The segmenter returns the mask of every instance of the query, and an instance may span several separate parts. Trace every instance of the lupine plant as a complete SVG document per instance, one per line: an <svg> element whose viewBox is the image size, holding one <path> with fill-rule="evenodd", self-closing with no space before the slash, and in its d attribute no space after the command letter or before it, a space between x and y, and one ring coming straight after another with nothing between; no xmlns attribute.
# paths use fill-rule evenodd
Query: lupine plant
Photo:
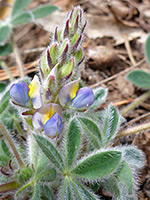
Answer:
<svg viewBox="0 0 150 200"><path fill-rule="evenodd" d="M83 11L79 6L74 8L68 13L63 28L56 27L54 31L53 38L50 44L41 56L39 66L39 73L35 75L31 83L29 79L17 81L3 92L7 98L1 99L1 112L5 111L10 98L11 105L17 110L17 114L23 123L24 132L27 136L27 141L21 142L14 140L8 130L1 122L0 127L1 133L6 137L1 142L0 160L1 168L1 178L0 193L15 191L15 199L50 200L50 199L71 200L92 200L101 199L99 192L100 187L112 196L113 200L133 200L137 198L138 178L138 170L144 166L145 158L143 152L134 146L123 146L113 147L113 140L116 138L122 122L124 122L124 118L120 115L118 110L111 103L107 108L102 111L96 111L105 100L107 95L107 89L100 87L92 90L88 87L84 87L80 82L80 72L83 65L84 56L82 46L82 42L84 38L84 30L87 23L84 19Z"/></svg>

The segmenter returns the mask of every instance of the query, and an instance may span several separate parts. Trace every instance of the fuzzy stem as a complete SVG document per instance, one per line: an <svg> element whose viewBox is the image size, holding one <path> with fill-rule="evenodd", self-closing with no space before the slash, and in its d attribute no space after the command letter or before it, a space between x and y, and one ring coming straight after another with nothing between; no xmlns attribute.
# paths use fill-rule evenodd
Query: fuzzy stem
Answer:
<svg viewBox="0 0 150 200"><path fill-rule="evenodd" d="M14 78L10 70L9 69L9 68L5 62L1 60L0 59L0 64L5 71L8 76L9 76L9 80L12 81L14 80Z"/></svg>
<svg viewBox="0 0 150 200"><path fill-rule="evenodd" d="M17 196L24 190L29 187L33 185L34 183L35 182L31 181L21 187L16 194L16 196Z"/></svg>
<svg viewBox="0 0 150 200"><path fill-rule="evenodd" d="M20 165L21 168L24 167L23 161L22 160L19 154L18 153L18 152L12 140L4 126L0 121L0 129L7 139L7 140L9 143L12 149L17 160L19 165Z"/></svg>
<svg viewBox="0 0 150 200"><path fill-rule="evenodd" d="M22 129L19 123L18 124L18 119L17 121L16 117L14 117L15 126L16 126L18 132L23 136L24 136L23 130Z"/></svg>
<svg viewBox="0 0 150 200"><path fill-rule="evenodd" d="M137 132L143 131L149 129L150 129L150 123L147 123L140 125L130 128L127 129L121 132L120 131L116 137L116 139L127 135L133 134Z"/></svg>
<svg viewBox="0 0 150 200"><path fill-rule="evenodd" d="M25 76L24 66L22 60L20 53L20 52L15 41L13 33L12 32L10 39L14 54L15 54L16 63L17 63L20 75L21 78L24 78Z"/></svg>
<svg viewBox="0 0 150 200"><path fill-rule="evenodd" d="M20 186L19 185L16 181L14 181L4 184L0 185L0 193L3 193L11 191L16 189Z"/></svg>
<svg viewBox="0 0 150 200"><path fill-rule="evenodd" d="M147 99L150 95L150 91L146 92L146 93L142 95L133 102L122 111L121 114L124 115L128 112L133 109L139 104Z"/></svg>

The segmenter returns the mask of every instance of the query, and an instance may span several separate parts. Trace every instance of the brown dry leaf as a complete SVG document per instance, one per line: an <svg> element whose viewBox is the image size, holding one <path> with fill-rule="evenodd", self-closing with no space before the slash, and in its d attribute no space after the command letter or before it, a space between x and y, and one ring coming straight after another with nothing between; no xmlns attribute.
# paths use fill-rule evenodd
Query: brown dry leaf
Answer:
<svg viewBox="0 0 150 200"><path fill-rule="evenodd" d="M64 1L60 0L55 0L54 5L59 7L60 8L65 11L68 10L72 8L74 3L75 3L75 0L71 1L73 0L62 0Z"/></svg>
<svg viewBox="0 0 150 200"><path fill-rule="evenodd" d="M92 48L88 48L87 52L87 56L89 61L88 60L88 65L92 67L91 68L95 69L99 69L99 70L109 67L107 66L111 66L119 59L115 51L111 48L104 46L100 45L102 46L95 46Z"/></svg>
<svg viewBox="0 0 150 200"><path fill-rule="evenodd" d="M14 0L3 0L1 1L0 2L0 19L3 20L8 17L11 11L13 3L14 3Z"/></svg>

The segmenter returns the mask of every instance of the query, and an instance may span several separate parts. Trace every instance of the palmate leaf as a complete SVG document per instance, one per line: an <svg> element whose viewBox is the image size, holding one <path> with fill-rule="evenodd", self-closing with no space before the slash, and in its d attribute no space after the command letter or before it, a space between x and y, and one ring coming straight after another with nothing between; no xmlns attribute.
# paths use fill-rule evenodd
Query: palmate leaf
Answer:
<svg viewBox="0 0 150 200"><path fill-rule="evenodd" d="M31 12L27 11L24 12L14 18L12 18L11 23L13 26L14 27L19 26L19 25L27 23L33 21L33 17Z"/></svg>
<svg viewBox="0 0 150 200"><path fill-rule="evenodd" d="M39 182L39 186L41 195L41 200L54 200L53 194L52 193L50 189L47 185L42 183L41 185Z"/></svg>
<svg viewBox="0 0 150 200"><path fill-rule="evenodd" d="M5 56L11 53L12 51L12 47L10 43L6 43L6 44L0 46L0 56ZM1 89L1 85L0 87Z"/></svg>
<svg viewBox="0 0 150 200"><path fill-rule="evenodd" d="M68 128L67 131L65 139L65 148L66 158L66 162L67 168L70 168L75 159L79 149L80 145L81 135L81 131L79 127L76 119L74 118L70 123Z"/></svg>
<svg viewBox="0 0 150 200"><path fill-rule="evenodd" d="M43 137L38 135L35 135L34 133L34 139L35 137L36 141L43 152L47 157L53 164L56 168L63 172L64 163L63 162L62 158L60 154L54 146L54 145L49 142L51 141L49 141Z"/></svg>
<svg viewBox="0 0 150 200"><path fill-rule="evenodd" d="M68 178L66 177L65 177L62 190L61 195L61 200L73 200L73 196L71 191L70 182Z"/></svg>
<svg viewBox="0 0 150 200"><path fill-rule="evenodd" d="M150 87L150 73L144 72L146 71L139 70L135 70L131 72L127 75L127 80L128 80L134 84L134 85L144 89L149 89Z"/></svg>
<svg viewBox="0 0 150 200"><path fill-rule="evenodd" d="M51 5L46 5L44 6L43 6L36 8L33 10L32 9L32 13L34 17L34 19L36 19L44 17L52 13L57 10L58 10L58 7Z"/></svg>
<svg viewBox="0 0 150 200"><path fill-rule="evenodd" d="M105 152L98 151L94 154L87 157L80 161L79 162L71 171L72 176L81 178L90 179L88 180L98 179L108 175L114 171L119 164L121 159L121 152L117 151L112 151L108 150L110 151L103 151Z"/></svg>
<svg viewBox="0 0 150 200"><path fill-rule="evenodd" d="M34 181L36 181L40 180L42 183L42 181L46 182L50 182L55 180L56 178L56 171L53 167L52 169L49 165L48 166L49 162L48 158L44 155L42 155L35 170L34 179Z"/></svg>
<svg viewBox="0 0 150 200"><path fill-rule="evenodd" d="M98 149L102 146L101 145L102 140L100 131L96 124L91 120L85 117L77 117L77 119L80 125L80 128L82 128L87 136L89 137L90 141L93 145L93 146Z"/></svg>
<svg viewBox="0 0 150 200"><path fill-rule="evenodd" d="M8 25L4 24L2 25L0 25L0 45L4 45L4 44L9 37L11 33L11 29Z"/></svg>
<svg viewBox="0 0 150 200"><path fill-rule="evenodd" d="M33 195L31 199L31 200L35 200L40 199L40 194L39 187L38 183L34 183L33 191Z"/></svg>
<svg viewBox="0 0 150 200"><path fill-rule="evenodd" d="M10 98L9 91L6 91L2 97L0 101L0 114L2 114L7 107L9 103Z"/></svg>
<svg viewBox="0 0 150 200"><path fill-rule="evenodd" d="M32 0L15 0L14 4L13 5L11 14L11 18L13 18L19 15L21 14L19 13L23 13L22 12L29 4Z"/></svg>
<svg viewBox="0 0 150 200"><path fill-rule="evenodd" d="M78 198L77 199L81 200L85 199L90 200L98 200L98 198L96 198L96 196L92 193L85 187L81 184L75 179L74 178L71 180L72 184L72 185L76 193Z"/></svg>
<svg viewBox="0 0 150 200"><path fill-rule="evenodd" d="M116 109L111 103L106 109L102 112L101 123L100 122L101 127L100 129L102 133L102 145L105 146L109 143L111 139L113 139L116 135L117 133L123 118L120 115Z"/></svg>
<svg viewBox="0 0 150 200"><path fill-rule="evenodd" d="M133 181L131 169L128 164L128 163L124 161L121 165L122 165L118 173L117 172L117 177L120 181L121 182L127 187L129 194L132 194Z"/></svg>
<svg viewBox="0 0 150 200"><path fill-rule="evenodd" d="M11 25L12 23L13 27L18 26L22 24L29 23L27 22L32 22L36 19L47 16L48 15L57 10L59 9L55 6L50 5L46 5L46 6L39 7L32 10L26 11L25 11L21 13L15 17L14 16L11 20Z"/></svg>

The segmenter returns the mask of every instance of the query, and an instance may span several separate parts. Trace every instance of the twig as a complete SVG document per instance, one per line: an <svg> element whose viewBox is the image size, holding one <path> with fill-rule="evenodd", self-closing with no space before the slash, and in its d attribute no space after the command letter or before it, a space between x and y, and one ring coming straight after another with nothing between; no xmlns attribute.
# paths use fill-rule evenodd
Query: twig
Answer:
<svg viewBox="0 0 150 200"><path fill-rule="evenodd" d="M147 113L137 117L134 119L129 121L128 124L129 125L130 123L130 125L146 117L150 116L150 112Z"/></svg>
<svg viewBox="0 0 150 200"><path fill-rule="evenodd" d="M143 58L143 59L134 65L116 74L106 79L104 79L104 80L90 86L88 87L92 88L100 86L100 85L110 81L121 75L126 73L130 71L131 70L132 70L136 67L137 67L143 63L145 62L145 58Z"/></svg>
<svg viewBox="0 0 150 200"><path fill-rule="evenodd" d="M150 95L150 91L147 92L139 97L133 102L122 111L121 112L122 115L124 115L128 112L133 109L142 102L146 100Z"/></svg>
<svg viewBox="0 0 150 200"><path fill-rule="evenodd" d="M20 53L16 43L14 39L14 37L13 32L10 38L11 43L13 50L13 51L15 55L16 63L17 63L20 75L21 78L24 78L25 76L24 66L22 61Z"/></svg>
<svg viewBox="0 0 150 200"><path fill-rule="evenodd" d="M142 131L149 129L150 129L150 123L146 123L146 124L139 125L131 128L129 128L123 131L118 133L118 136L117 134L116 139L121 137L136 133Z"/></svg>
<svg viewBox="0 0 150 200"><path fill-rule="evenodd" d="M9 143L10 147L11 145L12 151L13 151L15 156L17 160L19 165L21 166L19 167L23 167L24 165L22 160L19 154L18 153L18 152L12 140L4 126L0 121L0 129L1 131L4 135Z"/></svg>
<svg viewBox="0 0 150 200"><path fill-rule="evenodd" d="M129 41L127 37L127 34L123 34L125 45L128 55L132 64L132 65L136 65L135 59L134 59L130 45Z"/></svg>

